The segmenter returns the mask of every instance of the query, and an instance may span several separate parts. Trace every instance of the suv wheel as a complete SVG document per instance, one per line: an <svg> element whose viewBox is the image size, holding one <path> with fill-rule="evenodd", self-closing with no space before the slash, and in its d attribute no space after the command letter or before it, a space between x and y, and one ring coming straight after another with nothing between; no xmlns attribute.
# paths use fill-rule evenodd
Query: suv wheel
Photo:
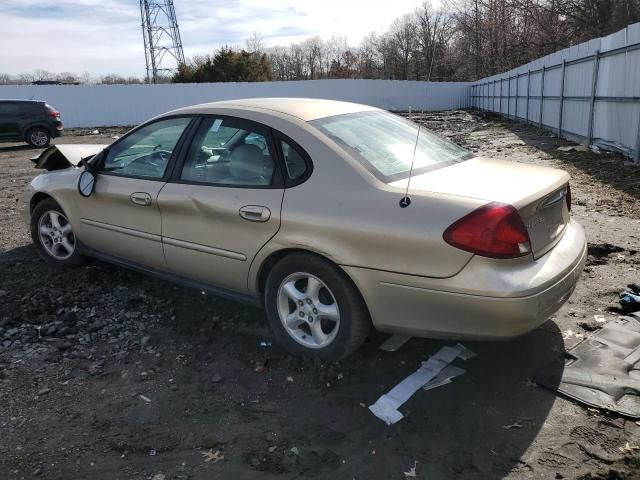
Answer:
<svg viewBox="0 0 640 480"><path fill-rule="evenodd" d="M46 199L36 205L31 216L31 234L33 242L41 257L50 264L62 267L71 267L83 264L84 258L79 251L79 246L71 224L61 207L52 199Z"/></svg>
<svg viewBox="0 0 640 480"><path fill-rule="evenodd" d="M45 129L41 127L36 127L31 129L27 132L26 139L27 143L35 147L40 148L46 147L49 145L51 136L49 132Z"/></svg>
<svg viewBox="0 0 640 480"><path fill-rule="evenodd" d="M276 264L268 275L265 291L265 302L268 319L276 338L282 346L293 353L300 353L328 360L338 360L347 356L361 346L370 331L370 321L366 305L356 288L344 272L328 261L310 254L297 253L286 257Z"/></svg>

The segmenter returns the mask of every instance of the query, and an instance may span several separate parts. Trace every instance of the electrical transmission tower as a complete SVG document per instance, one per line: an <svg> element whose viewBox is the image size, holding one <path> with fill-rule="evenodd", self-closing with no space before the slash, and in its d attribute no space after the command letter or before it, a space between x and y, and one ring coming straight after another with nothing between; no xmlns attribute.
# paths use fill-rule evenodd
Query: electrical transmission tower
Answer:
<svg viewBox="0 0 640 480"><path fill-rule="evenodd" d="M184 54L174 7L173 0L140 0L140 5L145 53L147 79L147 83L158 83L175 73L180 65L185 63Z"/></svg>

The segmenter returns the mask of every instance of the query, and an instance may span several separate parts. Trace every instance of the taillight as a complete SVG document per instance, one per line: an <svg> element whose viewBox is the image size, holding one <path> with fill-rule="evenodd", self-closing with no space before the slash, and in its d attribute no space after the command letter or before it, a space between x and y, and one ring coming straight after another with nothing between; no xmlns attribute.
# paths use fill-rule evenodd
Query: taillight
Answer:
<svg viewBox="0 0 640 480"><path fill-rule="evenodd" d="M571 210L572 202L571 189L569 184L567 184L565 198L567 206L569 213Z"/></svg>
<svg viewBox="0 0 640 480"><path fill-rule="evenodd" d="M492 258L514 258L528 255L531 251L531 245L529 235L523 222L515 208L509 205L494 202L480 207L457 221L447 228L443 235L444 240L452 246L479 255Z"/></svg>
<svg viewBox="0 0 640 480"><path fill-rule="evenodd" d="M47 109L48 116L52 117L53 118L58 118L60 117L60 113L54 108L50 105L49 104L45 104L45 108Z"/></svg>

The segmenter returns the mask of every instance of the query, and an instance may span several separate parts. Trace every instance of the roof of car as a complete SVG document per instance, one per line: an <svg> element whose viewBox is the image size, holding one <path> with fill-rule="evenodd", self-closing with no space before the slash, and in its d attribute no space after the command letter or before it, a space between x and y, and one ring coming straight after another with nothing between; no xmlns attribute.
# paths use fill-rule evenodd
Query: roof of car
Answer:
<svg viewBox="0 0 640 480"><path fill-rule="evenodd" d="M243 99L213 102L196 105L172 111L171 114L182 113L215 113L211 111L220 108L255 109L268 110L276 114L285 114L293 116L305 121L309 121L337 115L357 112L379 110L371 106L354 103L323 99L303 98L248 98Z"/></svg>

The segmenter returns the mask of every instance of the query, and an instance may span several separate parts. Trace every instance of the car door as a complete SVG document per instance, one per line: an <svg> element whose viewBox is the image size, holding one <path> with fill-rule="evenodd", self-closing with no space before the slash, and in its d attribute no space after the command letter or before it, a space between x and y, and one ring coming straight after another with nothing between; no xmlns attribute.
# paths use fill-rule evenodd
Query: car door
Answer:
<svg viewBox="0 0 640 480"><path fill-rule="evenodd" d="M257 253L278 231L280 224L280 213L284 190L281 171L276 159L269 129L261 125L239 118L207 116L203 118L195 133L181 165L177 166L174 176L161 191L158 200L162 216L163 243L168 268L177 275L228 290L245 293L250 263Z"/></svg>
<svg viewBox="0 0 640 480"><path fill-rule="evenodd" d="M86 198L79 198L78 205L81 218L80 222L79 237L83 244L102 253L123 259L137 265L165 271L166 267L161 239L161 219L158 204L158 194L166 182L170 168L180 146L180 141L193 118L182 116L161 119L145 125L131 132L103 152L93 167L97 175L94 194Z"/></svg>

